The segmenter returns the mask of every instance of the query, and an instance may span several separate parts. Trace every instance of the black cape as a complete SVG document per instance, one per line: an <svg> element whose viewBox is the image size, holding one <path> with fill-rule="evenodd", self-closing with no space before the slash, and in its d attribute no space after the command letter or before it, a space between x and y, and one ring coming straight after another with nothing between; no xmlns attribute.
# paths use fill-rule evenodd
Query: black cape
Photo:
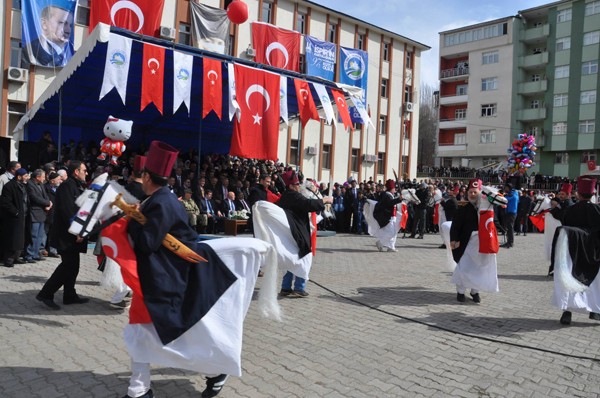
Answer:
<svg viewBox="0 0 600 398"><path fill-rule="evenodd" d="M459 241L460 243L459 247L452 250L453 257L454 261L458 263L464 253L473 231L478 231L478 223L479 221L476 207L469 202L463 206L459 206L453 219L450 232L450 241Z"/></svg>
<svg viewBox="0 0 600 398"><path fill-rule="evenodd" d="M392 215L394 206L402 201L402 198L398 196L394 197L390 192L384 192L380 197L380 199L375 206L373 216L378 223L381 228L385 227L389 222Z"/></svg>
<svg viewBox="0 0 600 398"><path fill-rule="evenodd" d="M298 192L291 190L285 190L277 204L285 210L286 216L291 229L292 236L297 243L299 248L299 257L302 258L306 255L311 252L310 230L310 226L308 213L313 212L320 212L324 210L324 205L322 199L308 199Z"/></svg>

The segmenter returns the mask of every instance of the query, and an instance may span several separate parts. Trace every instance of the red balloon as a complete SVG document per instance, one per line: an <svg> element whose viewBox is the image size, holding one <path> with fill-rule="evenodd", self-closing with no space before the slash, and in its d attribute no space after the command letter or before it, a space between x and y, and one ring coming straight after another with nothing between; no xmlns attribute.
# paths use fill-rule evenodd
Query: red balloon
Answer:
<svg viewBox="0 0 600 398"><path fill-rule="evenodd" d="M247 4L240 0L233 0L229 5L227 9L227 14L230 21L236 24L241 24L247 21L248 17L248 8Z"/></svg>

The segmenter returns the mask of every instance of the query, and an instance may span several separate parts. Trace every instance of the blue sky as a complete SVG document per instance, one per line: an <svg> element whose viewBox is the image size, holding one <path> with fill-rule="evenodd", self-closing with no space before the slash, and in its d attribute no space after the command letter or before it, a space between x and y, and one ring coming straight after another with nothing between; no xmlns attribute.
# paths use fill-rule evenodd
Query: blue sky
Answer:
<svg viewBox="0 0 600 398"><path fill-rule="evenodd" d="M551 3L549 0L387 0L311 0L317 3L332 9L339 11L432 47L428 51L423 53L421 62L422 82L432 85L437 84L438 70L439 38L439 32L477 23L509 16L516 15L518 11Z"/></svg>

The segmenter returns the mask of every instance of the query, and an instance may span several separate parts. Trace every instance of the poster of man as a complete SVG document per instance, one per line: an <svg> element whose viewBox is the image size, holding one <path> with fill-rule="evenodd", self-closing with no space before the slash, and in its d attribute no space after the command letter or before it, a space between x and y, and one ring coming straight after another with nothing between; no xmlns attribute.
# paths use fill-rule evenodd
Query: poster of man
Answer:
<svg viewBox="0 0 600 398"><path fill-rule="evenodd" d="M77 0L30 0L22 2L22 46L24 50L25 61L33 65L49 67L64 67L74 55L73 18Z"/></svg>

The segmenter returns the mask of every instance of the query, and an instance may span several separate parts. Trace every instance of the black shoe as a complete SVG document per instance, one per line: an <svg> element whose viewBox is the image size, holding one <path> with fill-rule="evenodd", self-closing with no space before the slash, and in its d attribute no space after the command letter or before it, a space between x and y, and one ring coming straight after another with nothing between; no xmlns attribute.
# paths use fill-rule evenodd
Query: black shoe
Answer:
<svg viewBox="0 0 600 398"><path fill-rule="evenodd" d="M47 257L55 258L59 258L60 256L56 253L54 253L50 252Z"/></svg>
<svg viewBox="0 0 600 398"><path fill-rule="evenodd" d="M302 291L296 290L294 290L293 293L295 296L303 298L309 296L309 293L303 290Z"/></svg>
<svg viewBox="0 0 600 398"><path fill-rule="evenodd" d="M20 260L21 259L16 259L15 261L14 259L14 264L26 264L26 261Z"/></svg>
<svg viewBox="0 0 600 398"><path fill-rule="evenodd" d="M6 263L6 262L2 264L2 266L10 268L14 267L14 264L12 263Z"/></svg>
<svg viewBox="0 0 600 398"><path fill-rule="evenodd" d="M293 295L294 293L292 289L281 289L281 290L279 294L281 297L285 297Z"/></svg>
<svg viewBox="0 0 600 398"><path fill-rule="evenodd" d="M589 319L596 320L600 320L600 313L590 312L589 317Z"/></svg>
<svg viewBox="0 0 600 398"><path fill-rule="evenodd" d="M572 313L569 311L564 311L560 319L560 323L564 325L570 325L571 323Z"/></svg>
<svg viewBox="0 0 600 398"><path fill-rule="evenodd" d="M416 238L418 239L424 239L424 237L425 236L421 235Z"/></svg>
<svg viewBox="0 0 600 398"><path fill-rule="evenodd" d="M444 244L443 244L438 247L438 248L442 249L446 249L446 245Z"/></svg>
<svg viewBox="0 0 600 398"><path fill-rule="evenodd" d="M460 302L465 302L466 300L466 298L464 294L458 293L457 294L457 301Z"/></svg>
<svg viewBox="0 0 600 398"><path fill-rule="evenodd" d="M84 298L77 295L75 295L75 296L67 298L65 297L63 297L63 304L65 305L78 304L83 304L89 302L89 298Z"/></svg>
<svg viewBox="0 0 600 398"><path fill-rule="evenodd" d="M222 374L215 377L207 377L207 384L206 389L202 392L201 397L206 398L214 397L218 395L222 389L228 376L227 374Z"/></svg>
<svg viewBox="0 0 600 398"><path fill-rule="evenodd" d="M415 235L411 235L406 238L409 238L414 239L415 237Z"/></svg>
<svg viewBox="0 0 600 398"><path fill-rule="evenodd" d="M37 296L36 294L36 299L44 304L48 307L53 310L60 310L60 306L53 301L55 300L51 299L45 298L38 294Z"/></svg>
<svg viewBox="0 0 600 398"><path fill-rule="evenodd" d="M154 397L153 392L150 388L144 395L143 395L138 398L152 398ZM127 395L122 398L133 398L128 395Z"/></svg>
<svg viewBox="0 0 600 398"><path fill-rule="evenodd" d="M470 294L472 298L475 303L480 303L481 301L479 293L470 293Z"/></svg>

